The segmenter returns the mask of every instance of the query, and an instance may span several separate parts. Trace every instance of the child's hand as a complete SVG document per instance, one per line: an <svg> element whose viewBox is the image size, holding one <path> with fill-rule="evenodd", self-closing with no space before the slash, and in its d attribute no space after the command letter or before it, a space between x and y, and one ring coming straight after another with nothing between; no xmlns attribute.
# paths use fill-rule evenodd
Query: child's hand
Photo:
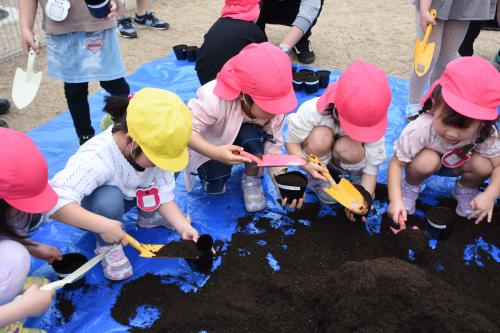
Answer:
<svg viewBox="0 0 500 333"><path fill-rule="evenodd" d="M180 232L182 239L187 240L192 240L195 242L197 242L199 237L199 234L197 230L190 225L188 226L187 226Z"/></svg>
<svg viewBox="0 0 500 333"><path fill-rule="evenodd" d="M435 20L432 16L429 11L421 11L420 14L420 25L423 31L425 32L427 25L430 24L433 26L437 25Z"/></svg>
<svg viewBox="0 0 500 333"><path fill-rule="evenodd" d="M62 255L60 251L56 248L52 246L43 244L37 244L37 245L30 248L30 254L39 259L45 260L49 262L51 264L56 260L62 260Z"/></svg>
<svg viewBox="0 0 500 333"><path fill-rule="evenodd" d="M24 293L20 301L24 304L27 311L26 316L37 316L42 314L47 310L50 305L55 294L55 291L48 291L40 290L40 287L37 285L31 285Z"/></svg>
<svg viewBox="0 0 500 333"><path fill-rule="evenodd" d="M34 34L32 30L28 29L22 29L21 36L21 45L23 49L25 56L27 56L29 52L29 48L31 47L35 52L37 55L40 52L39 47L37 43L35 43Z"/></svg>
<svg viewBox="0 0 500 333"><path fill-rule="evenodd" d="M247 163L251 163L251 160L245 157L239 155L239 151L243 151L243 148L235 145L224 145L216 147L216 159L221 162L232 165L232 164Z"/></svg>
<svg viewBox="0 0 500 333"><path fill-rule="evenodd" d="M388 215L393 221L395 225L400 225L399 217L400 215L403 217L403 221L407 221L407 213L403 203L401 199L396 201L394 200L390 202L387 213L388 213Z"/></svg>
<svg viewBox="0 0 500 333"><path fill-rule="evenodd" d="M483 192L475 197L470 203L472 208L474 209L474 213L470 214L467 219L476 219L475 223L477 224L481 222L486 216L489 224L492 219L494 204L496 198L492 199L490 197L487 193Z"/></svg>
<svg viewBox="0 0 500 333"><path fill-rule="evenodd" d="M327 182L326 178L321 174L330 172L325 168L321 166L314 163L309 162L304 166L301 168L308 173L312 178L320 180Z"/></svg>
<svg viewBox="0 0 500 333"><path fill-rule="evenodd" d="M110 0L109 10L109 14L107 16L108 20L109 19L115 16L116 12L118 7L116 1L114 0Z"/></svg>
<svg viewBox="0 0 500 333"><path fill-rule="evenodd" d="M102 239L106 242L111 244L122 243L122 245L126 245L125 234L123 230L123 226L121 222L115 220L107 219L103 227L101 232L99 234Z"/></svg>
<svg viewBox="0 0 500 333"><path fill-rule="evenodd" d="M288 205L289 207L293 209L301 209L303 206L304 201L305 197L305 192L303 196L303 197L298 200L297 199L293 199L289 205L288 202L288 198L282 198L281 201L281 205L283 206L287 206L287 203Z"/></svg>

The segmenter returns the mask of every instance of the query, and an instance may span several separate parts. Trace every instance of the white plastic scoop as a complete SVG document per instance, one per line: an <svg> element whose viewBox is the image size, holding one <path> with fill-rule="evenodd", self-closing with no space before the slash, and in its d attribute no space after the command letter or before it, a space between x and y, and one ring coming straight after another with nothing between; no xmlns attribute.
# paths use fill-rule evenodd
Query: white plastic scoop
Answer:
<svg viewBox="0 0 500 333"><path fill-rule="evenodd" d="M41 290L50 291L50 290L54 291L58 290L62 288L67 284L71 283L79 279L103 259L103 257L114 247L110 247L110 248L96 256L80 267L72 273L67 276L63 279L44 285L40 288Z"/></svg>
<svg viewBox="0 0 500 333"><path fill-rule="evenodd" d="M28 55L27 66L26 71L20 68L17 68L14 78L12 89L12 99L14 103L18 109L22 109L28 106L34 99L38 91L41 82L42 76L42 72L34 72L34 65L36 58L36 54L34 50L30 48Z"/></svg>

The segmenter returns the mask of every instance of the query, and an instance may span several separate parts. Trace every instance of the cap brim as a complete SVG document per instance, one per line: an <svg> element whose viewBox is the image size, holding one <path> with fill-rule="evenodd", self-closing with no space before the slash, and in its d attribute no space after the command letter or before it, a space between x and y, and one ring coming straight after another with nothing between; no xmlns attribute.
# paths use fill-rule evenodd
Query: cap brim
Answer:
<svg viewBox="0 0 500 333"><path fill-rule="evenodd" d="M322 96L321 95L316 104L316 108L317 112L322 113L326 110L329 104L335 103L335 99L337 91L338 84L338 80L328 86L327 90Z"/></svg>
<svg viewBox="0 0 500 333"><path fill-rule="evenodd" d="M287 94L281 98L275 99L264 100L256 98L253 99L256 104L265 112L276 115L288 113L292 111L298 106L298 102L294 91L292 87Z"/></svg>
<svg viewBox="0 0 500 333"><path fill-rule="evenodd" d="M171 172L178 172L184 169L188 165L189 155L186 147L179 156L172 158L167 158L156 155L148 151L141 147L143 152L154 165L159 168L166 171Z"/></svg>
<svg viewBox="0 0 500 333"><path fill-rule="evenodd" d="M496 120L498 116L498 112L496 108L488 108L481 106L462 98L459 96L451 92L447 89L443 88L442 90L442 94L445 101L452 109L464 116L477 120Z"/></svg>
<svg viewBox="0 0 500 333"><path fill-rule="evenodd" d="M32 213L34 214L47 212L55 206L58 200L58 196L49 184L47 182L47 185L43 191L39 194L35 196L27 198L17 199L4 199L5 201L18 210L27 213Z"/></svg>
<svg viewBox="0 0 500 333"><path fill-rule="evenodd" d="M369 127L362 127L354 125L349 122L343 117L339 114L339 118L342 128L346 133L349 137L356 141L365 143L374 142L380 139L384 136L387 129L388 123L388 119L387 112L384 116L378 123Z"/></svg>

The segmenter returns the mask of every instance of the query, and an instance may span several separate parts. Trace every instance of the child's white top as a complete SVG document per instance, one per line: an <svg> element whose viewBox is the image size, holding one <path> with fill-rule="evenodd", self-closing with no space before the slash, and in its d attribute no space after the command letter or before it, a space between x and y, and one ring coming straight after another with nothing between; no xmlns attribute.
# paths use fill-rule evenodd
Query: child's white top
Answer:
<svg viewBox="0 0 500 333"><path fill-rule="evenodd" d="M433 120L433 116L430 112L421 115L416 119L407 125L394 145L395 156L402 162L410 163L420 151L426 148L435 151L441 155L456 148L462 147L468 144L475 142L479 135L479 133L470 138L455 145L451 145L444 142L441 138L435 131ZM494 133L483 142L476 147L474 151L487 158L492 158L500 156L500 139L498 135L498 131L495 129Z"/></svg>
<svg viewBox="0 0 500 333"><path fill-rule="evenodd" d="M147 168L142 172L136 171L128 161L118 147L111 133L112 125L107 130L88 141L69 159L64 169L57 173L49 182L59 197L57 204L49 213L49 216L61 208L70 203L80 204L82 199L90 194L100 186L107 185L118 187L126 199L131 200L136 197L136 190L155 186L159 188L160 204L172 201L174 197L175 180L173 174L162 170L156 167Z"/></svg>
<svg viewBox="0 0 500 333"><path fill-rule="evenodd" d="M321 126L329 128L333 131L335 137L341 137L346 136L345 132L331 114L327 114L319 113L316 108L316 104L319 97L317 97L304 102L295 113L288 115L288 132L286 142L302 144L314 128ZM364 143L366 164L362 171L366 174L371 175L377 175L379 166L383 163L386 157L384 142L384 137L372 143Z"/></svg>

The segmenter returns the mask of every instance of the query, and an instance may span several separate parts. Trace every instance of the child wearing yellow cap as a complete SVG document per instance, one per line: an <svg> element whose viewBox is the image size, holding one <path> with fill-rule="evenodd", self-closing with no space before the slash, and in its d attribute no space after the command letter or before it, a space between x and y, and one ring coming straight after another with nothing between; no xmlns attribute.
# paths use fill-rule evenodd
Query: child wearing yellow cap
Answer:
<svg viewBox="0 0 500 333"><path fill-rule="evenodd" d="M138 225L147 228L162 226L174 229L181 234L182 238L197 241L199 235L179 209L174 200L174 192L175 182L173 173L184 169L188 162L188 153L186 147L191 135L191 114L179 97L168 91L152 88L143 88L130 99L116 96L107 96L104 111L113 117L114 125L84 144L69 160L65 168L57 174L50 182L60 199L51 213L51 217L62 222L96 233L97 245L96 254L106 250L114 243L126 244L121 218L128 210L137 205L139 209ZM121 246L115 246L104 258L102 262L105 276L112 280L122 280L132 276L132 267Z"/></svg>

